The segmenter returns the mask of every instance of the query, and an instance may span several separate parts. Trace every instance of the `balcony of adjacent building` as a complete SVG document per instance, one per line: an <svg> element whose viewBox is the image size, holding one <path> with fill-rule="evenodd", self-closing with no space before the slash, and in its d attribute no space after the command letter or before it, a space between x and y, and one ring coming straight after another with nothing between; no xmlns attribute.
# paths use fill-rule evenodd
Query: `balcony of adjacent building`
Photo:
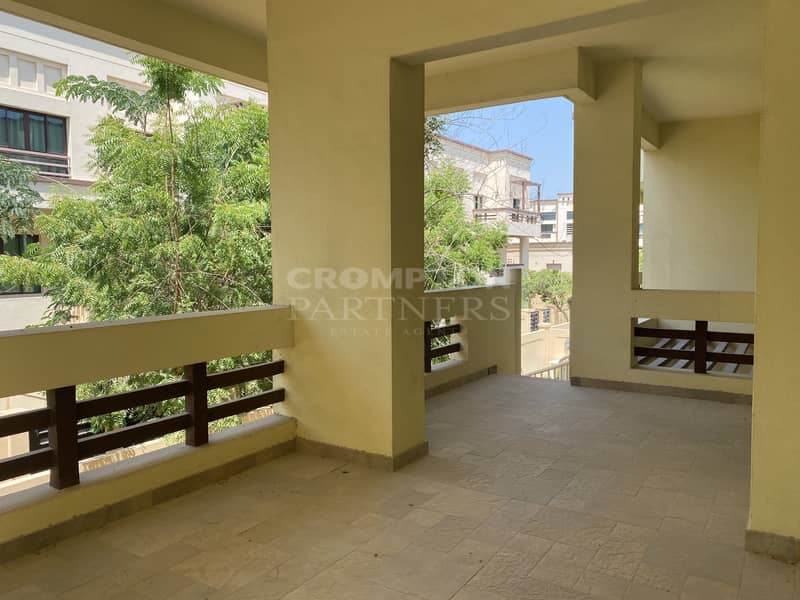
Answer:
<svg viewBox="0 0 800 600"><path fill-rule="evenodd" d="M264 87L269 73L275 306L1 334L0 396L44 391L48 407L0 418L3 436L47 429L47 445L0 462L3 479L45 471L49 482L7 498L0 509L3 592L36 597L405 598L759 598L796 596L794 566L800 557L794 352L798 332L797 285L790 268L798 256L794 170L800 126L797 85L784 75L798 70L797 6L790 2L588 2L580 11L564 3L531 12L531 2L512 2L499 11L484 4L445 1L419 6L268 1L269 25L247 10L185 0L85 8L20 0L0 7ZM574 290L570 311L570 384L522 378L521 374L521 309L518 270L493 286L424 292L416 274L423 264L422 157L424 115L561 94L575 102L575 185ZM167 398L182 401L180 413L97 435L80 436L82 419ZM75 385L167 367L176 377L158 387L76 401ZM181 431L183 443L87 470L86 461ZM272 350L272 361L233 371L208 372L214 359ZM209 391L251 380L270 380L258 393L209 404ZM209 422L268 406L276 414L217 434ZM643 259L637 253L643 146L645 150ZM353 268L381 276L360 287L348 288ZM342 318L323 307L352 307L355 299L363 318ZM299 285L315 272L324 274L321 285ZM715 362L738 365L733 373L717 372ZM653 366L640 357L676 361Z"/></svg>

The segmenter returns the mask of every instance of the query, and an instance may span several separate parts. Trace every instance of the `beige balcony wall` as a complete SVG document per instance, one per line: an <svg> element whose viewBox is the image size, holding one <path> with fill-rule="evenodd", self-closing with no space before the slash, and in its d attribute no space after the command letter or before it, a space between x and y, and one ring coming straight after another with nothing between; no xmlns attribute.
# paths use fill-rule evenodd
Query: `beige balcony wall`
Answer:
<svg viewBox="0 0 800 600"><path fill-rule="evenodd" d="M644 254L643 289L734 291L753 292L755 283L756 238L758 203L758 176L760 133L760 116L751 116L661 124L660 149L644 153Z"/></svg>

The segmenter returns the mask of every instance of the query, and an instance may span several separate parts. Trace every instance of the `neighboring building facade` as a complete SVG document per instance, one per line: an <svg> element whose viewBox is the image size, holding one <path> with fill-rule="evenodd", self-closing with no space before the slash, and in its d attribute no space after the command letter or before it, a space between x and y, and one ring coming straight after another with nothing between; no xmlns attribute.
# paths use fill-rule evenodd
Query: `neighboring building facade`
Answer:
<svg viewBox="0 0 800 600"><path fill-rule="evenodd" d="M572 246L574 215L574 199L572 193L561 193L554 199L541 199L541 184L530 180L530 174L533 158L509 149L489 150L446 137L440 137L442 144L442 154L434 159L434 165L449 161L469 174L471 187L464 199L464 209L480 222L503 222L508 229L509 239L503 258L505 264L520 264L531 270L554 269L572 273Z"/></svg>
<svg viewBox="0 0 800 600"><path fill-rule="evenodd" d="M68 193L89 194L94 178L90 165L91 148L88 143L91 128L109 111L101 105L67 100L55 95L54 84L67 75L94 75L103 80L114 81L139 92L147 89L140 74L140 68L130 62L128 52L119 48L5 13L0 13L0 154L35 167L40 174L37 188L45 200L42 209L48 210L48 199L53 195ZM26 289L0 283L0 331L22 328L40 321L49 304L48 298L37 288ZM223 103L244 101L250 99L266 104L266 94L241 85L226 82L216 102ZM35 235L21 235L5 244L0 240L0 254L21 254L27 244L39 240Z"/></svg>
<svg viewBox="0 0 800 600"><path fill-rule="evenodd" d="M464 207L468 214L472 214L477 221L488 223L500 222L506 226L509 237L509 247L504 254L504 262L510 263L508 250L515 244L529 245L530 240L539 236L540 231L536 206L541 199L541 185L530 180L530 172L533 158L509 149L489 150L446 137L440 137L443 152L432 161L434 165L449 162L468 173L470 180L470 190L464 197Z"/></svg>

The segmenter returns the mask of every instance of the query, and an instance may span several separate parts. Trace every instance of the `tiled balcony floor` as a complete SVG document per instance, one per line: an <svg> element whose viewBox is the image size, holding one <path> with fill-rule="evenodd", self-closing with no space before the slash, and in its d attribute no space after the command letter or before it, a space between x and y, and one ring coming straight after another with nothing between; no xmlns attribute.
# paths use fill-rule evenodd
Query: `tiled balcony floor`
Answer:
<svg viewBox="0 0 800 600"><path fill-rule="evenodd" d="M795 599L795 568L743 551L748 485L749 407L587 389L530 379L494 376L430 400L428 410L431 456L392 475L297 453L19 560L0 569L0 598L158 599L417 600L487 600L608 598L679 599Z"/></svg>

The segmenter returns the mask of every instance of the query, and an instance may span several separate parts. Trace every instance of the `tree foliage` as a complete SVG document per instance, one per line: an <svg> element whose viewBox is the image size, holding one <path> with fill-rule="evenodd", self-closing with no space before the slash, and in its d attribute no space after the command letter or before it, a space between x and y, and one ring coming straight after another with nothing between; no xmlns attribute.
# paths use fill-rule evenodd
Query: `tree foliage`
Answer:
<svg viewBox="0 0 800 600"><path fill-rule="evenodd" d="M501 225L489 225L475 222L464 207L464 197L469 189L468 174L451 163L444 163L427 173L425 183L425 237L425 281L427 289L455 287L484 284L486 272L503 266L498 251L507 244L507 232Z"/></svg>
<svg viewBox="0 0 800 600"><path fill-rule="evenodd" d="M547 269L538 271L530 271L525 274L522 286L524 299L530 299L538 296L544 303L552 305L561 310L565 308L572 295L572 277L570 273Z"/></svg>
<svg viewBox="0 0 800 600"><path fill-rule="evenodd" d="M55 93L69 100L106 104L113 114L122 115L130 122L146 131L149 116L161 112L170 122L175 103L181 104L186 102L189 93L201 97L219 93L222 88L222 80L159 59L143 56L134 56L129 60L143 68L143 75L149 89L140 93L117 82L100 79L93 75L86 76L70 75L55 84Z"/></svg>
<svg viewBox="0 0 800 600"><path fill-rule="evenodd" d="M34 187L36 176L35 171L26 165L10 160L0 154L0 240L7 241L19 233L30 231L35 217L38 213L37 204L43 200Z"/></svg>
<svg viewBox="0 0 800 600"><path fill-rule="evenodd" d="M216 93L220 81L150 58L137 59L151 88L142 95L90 77L68 78L57 85L58 92L67 97L106 103L113 111L93 128L89 142L93 149L92 164L98 178L89 197L67 196L51 198L52 212L36 217L36 229L50 242L45 246L32 245L24 257L0 256L0 280L45 287L52 301L46 324L68 323L76 309L82 309L90 320L98 321L231 308L272 302L268 115L265 107L251 103L238 107L190 102L190 95ZM165 370L82 387L81 395L90 396L159 383L177 375ZM95 425L102 429L136 422L177 409L170 402L111 416ZM147 133L130 126L133 121L143 127L149 118L155 127ZM230 364L245 364L260 357L242 357Z"/></svg>

